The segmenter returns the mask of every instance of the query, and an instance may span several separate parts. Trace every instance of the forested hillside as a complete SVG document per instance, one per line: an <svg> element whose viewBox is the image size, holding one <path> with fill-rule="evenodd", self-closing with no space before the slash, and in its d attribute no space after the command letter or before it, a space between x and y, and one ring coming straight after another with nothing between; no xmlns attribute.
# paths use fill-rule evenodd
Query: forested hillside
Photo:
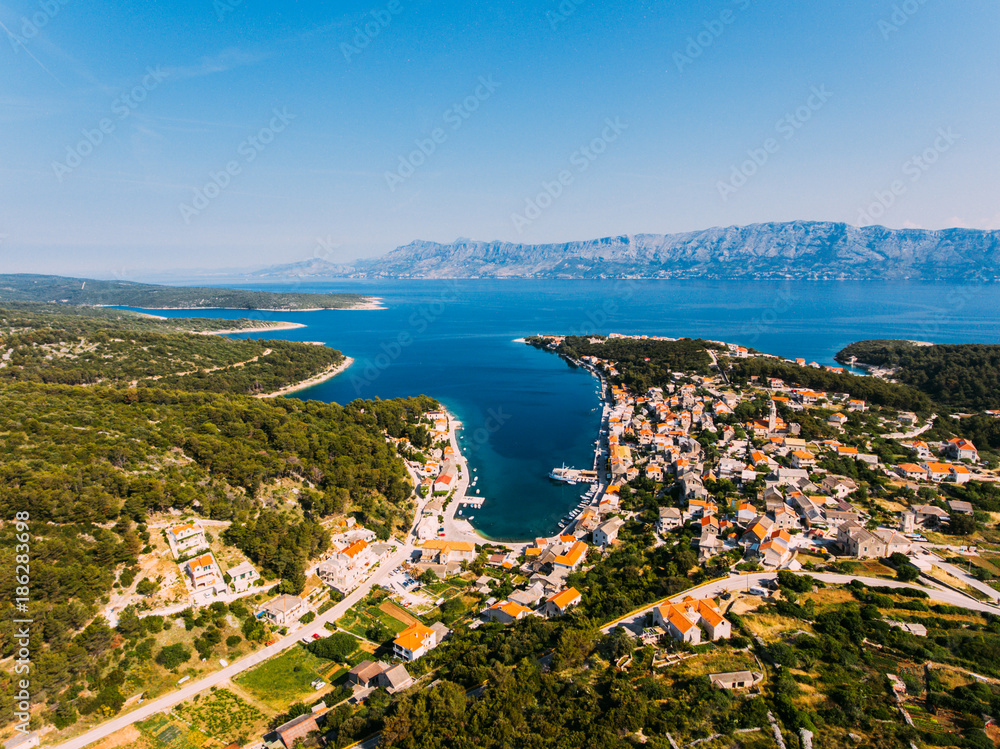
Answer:
<svg viewBox="0 0 1000 749"><path fill-rule="evenodd" d="M958 410L979 411L1000 409L1000 345L964 344L918 345L908 341L892 340L868 340L851 344L836 355L838 361L847 362L854 356L861 363L894 370L894 379L918 389L940 404Z"/></svg>
<svg viewBox="0 0 1000 749"><path fill-rule="evenodd" d="M707 352L707 348L717 348L717 344L691 339L672 341L613 338L568 336L556 349L559 354L576 359L585 356L592 356L612 361L617 364L619 375L615 381L626 385L635 392L644 392L651 387L663 387L670 382L671 371L687 371L708 375L711 359ZM532 337L526 341L537 348L547 348L550 339Z"/></svg>
<svg viewBox="0 0 1000 749"><path fill-rule="evenodd" d="M253 321L171 319L165 320L108 310L53 309L45 305L22 305L0 310L0 382L8 381L131 387L150 385L188 390L250 394L270 393L318 374L343 361L342 353L328 347L284 341L234 340L217 336L191 335L191 331L203 332L250 327Z"/></svg>
<svg viewBox="0 0 1000 749"><path fill-rule="evenodd" d="M13 275L0 275L0 302L38 302L74 305L141 307L154 309L221 308L259 310L342 309L355 306L365 301L365 297L353 294L315 294L292 292L273 292L237 289L163 286L122 281L105 281L42 275L17 274Z"/></svg>
<svg viewBox="0 0 1000 749"><path fill-rule="evenodd" d="M412 485L391 437L407 437L418 449L431 443L421 415L439 404L429 397L355 402L345 406L293 399L264 400L248 396L251 381L274 389L342 359L340 353L319 346L235 341L180 332L186 322L111 317L103 313L46 315L22 309L0 312L3 355L0 371L0 602L0 725L12 719L13 619L25 617L13 607L17 594L15 513L26 513L30 540L30 601L33 704L45 706L45 720L64 726L82 715L110 716L122 708L122 693L173 684L168 670L191 657L162 639L170 621L156 615L140 622L130 608L120 613L116 630L102 616L110 598L145 582L140 562L149 558L161 532L149 525L155 516L165 528L173 511L215 520L221 538L247 555L270 582L293 594L303 590L306 564L327 548L330 536L320 523L331 514L350 513L383 538L410 522ZM232 632L222 610L197 619L207 631L194 643L204 659L220 647L220 632ZM239 613L247 640L265 637L251 612L243 608ZM208 371L211 367L250 357L260 355L260 366ZM176 372L193 362L207 368L187 377ZM260 353L265 347L281 353L283 358ZM139 387L128 385L139 374Z"/></svg>
<svg viewBox="0 0 1000 749"><path fill-rule="evenodd" d="M730 379L745 382L753 376L781 378L786 384L830 392L848 393L855 398L864 400L872 404L908 411L922 411L931 409L933 405L930 398L913 387L891 383L874 377L860 376L792 364L784 360L761 357L733 360Z"/></svg>

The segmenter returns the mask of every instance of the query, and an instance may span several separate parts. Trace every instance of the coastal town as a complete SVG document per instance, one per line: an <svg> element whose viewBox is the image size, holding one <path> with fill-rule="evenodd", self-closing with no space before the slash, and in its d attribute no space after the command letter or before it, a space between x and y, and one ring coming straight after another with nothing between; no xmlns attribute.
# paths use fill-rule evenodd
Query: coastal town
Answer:
<svg viewBox="0 0 1000 749"><path fill-rule="evenodd" d="M635 392L622 382L620 362L594 354L574 358L563 353L564 336L532 338L532 345L562 354L597 377L603 403L592 467L553 467L550 480L581 485L582 496L552 535L507 544L482 537L467 518L483 501L474 490L478 479L459 448L462 424L443 408L421 415L430 445L419 449L405 438L384 437L405 460L413 486L413 519L408 534L383 538L348 514L328 520L329 549L310 563L305 591L293 596L268 583L257 566L216 540L210 521L189 517L163 525L162 564L173 565L173 598L158 608L144 601L138 617L192 616L191 611L247 607L263 637L266 646L215 671L207 661L197 676L177 679L177 688L58 746L75 749L118 730L164 735L186 722L185 702L208 690L262 710L269 704L304 704L309 710L290 713L241 746L291 749L331 731L330 715L434 684L426 661L456 631L570 617L589 595L585 577L620 546L622 534L642 528L651 548L688 549L697 571L690 588L603 624L604 634L621 633L637 646L652 648L663 664L688 657L692 649L737 638L734 621L777 595L781 575L805 572L831 584L916 584L942 604L1000 616L1000 588L961 568L962 559L979 559L976 547L955 541L973 531L983 518L968 501L951 498L942 489L998 480L992 458L983 458L969 439L925 440L937 415L887 410L845 393L809 389L772 377L733 382L728 363L763 355L736 345L712 342L708 372L671 371L666 384ZM745 669L711 672L711 684L726 690L753 690L764 677L765 667L743 658ZM313 664L277 697L264 682L287 669L301 669L303 661ZM117 596L105 614L112 626L143 597ZM588 340L597 351L609 341L673 341L669 339L615 335ZM261 730L265 713L236 727ZM844 369L791 360L791 364L842 373ZM906 460L885 460L887 442ZM878 486L891 490L883 499L868 492ZM320 660L335 646L343 653L329 661Z"/></svg>

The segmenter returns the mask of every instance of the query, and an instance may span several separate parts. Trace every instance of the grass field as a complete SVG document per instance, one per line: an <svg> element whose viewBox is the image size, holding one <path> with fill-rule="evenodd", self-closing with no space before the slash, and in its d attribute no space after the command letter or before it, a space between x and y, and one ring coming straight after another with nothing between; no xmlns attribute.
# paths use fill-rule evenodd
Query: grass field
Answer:
<svg viewBox="0 0 1000 749"><path fill-rule="evenodd" d="M158 714L147 720L136 724L140 731L153 747L168 747L172 749L201 749L207 745L218 746L218 743L202 732L191 728L176 720L172 720L164 714Z"/></svg>
<svg viewBox="0 0 1000 749"><path fill-rule="evenodd" d="M685 660L679 668L693 675L707 675L713 673L719 673L735 671L759 671L760 667L751 653L737 652L727 649L723 650L711 652Z"/></svg>
<svg viewBox="0 0 1000 749"><path fill-rule="evenodd" d="M341 669L337 664L317 657L304 648L297 645L284 653L267 661L256 668L238 677L233 681L265 704L279 712L285 711L291 702L303 701L315 692L310 685L317 677L329 682L331 676L336 676Z"/></svg>
<svg viewBox="0 0 1000 749"><path fill-rule="evenodd" d="M266 727L266 720L264 714L227 689L220 689L203 696L198 701L187 701L175 707L173 711L175 715L196 729L227 744L235 742L242 744Z"/></svg>
<svg viewBox="0 0 1000 749"><path fill-rule="evenodd" d="M421 623L419 619L408 612L393 602L386 600L379 606L379 610L407 626L414 624Z"/></svg>
<svg viewBox="0 0 1000 749"><path fill-rule="evenodd" d="M401 632L409 625L380 608L381 604L371 605L361 602L353 607L337 622L337 626L361 638L366 638L366 632L377 620L383 624L395 635Z"/></svg>

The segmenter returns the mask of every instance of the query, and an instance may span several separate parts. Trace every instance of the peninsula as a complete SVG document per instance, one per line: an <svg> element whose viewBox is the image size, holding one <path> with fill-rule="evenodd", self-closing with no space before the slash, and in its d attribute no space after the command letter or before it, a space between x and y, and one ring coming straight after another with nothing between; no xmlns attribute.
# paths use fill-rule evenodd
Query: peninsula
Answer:
<svg viewBox="0 0 1000 749"><path fill-rule="evenodd" d="M309 311L323 309L377 309L381 306L375 298L354 294L318 294L295 292L276 292L240 289L162 286L124 281L113 281L24 274L0 275L0 303L19 302L39 302L79 306L116 306L155 309L238 309L269 311Z"/></svg>

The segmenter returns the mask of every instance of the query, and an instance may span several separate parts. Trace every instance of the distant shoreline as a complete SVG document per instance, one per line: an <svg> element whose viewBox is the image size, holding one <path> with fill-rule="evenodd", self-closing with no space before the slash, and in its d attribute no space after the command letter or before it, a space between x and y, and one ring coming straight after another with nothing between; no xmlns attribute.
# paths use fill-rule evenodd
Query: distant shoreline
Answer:
<svg viewBox="0 0 1000 749"><path fill-rule="evenodd" d="M337 376L350 367L356 361L351 357L345 357L343 361L336 365L308 379L286 387L273 393L263 394L255 396L262 399L267 399L280 397L313 387L329 380Z"/></svg>
<svg viewBox="0 0 1000 749"><path fill-rule="evenodd" d="M324 310L341 311L371 310L386 309L383 298L371 296L363 296L361 301L349 306L343 307L288 308L257 308L235 307L190 307L168 306L153 306L147 307L132 305L113 304L93 305L79 305L97 308L115 308L128 307L136 309L147 309L181 311L213 310L221 311L263 312L292 313L326 311Z"/></svg>

